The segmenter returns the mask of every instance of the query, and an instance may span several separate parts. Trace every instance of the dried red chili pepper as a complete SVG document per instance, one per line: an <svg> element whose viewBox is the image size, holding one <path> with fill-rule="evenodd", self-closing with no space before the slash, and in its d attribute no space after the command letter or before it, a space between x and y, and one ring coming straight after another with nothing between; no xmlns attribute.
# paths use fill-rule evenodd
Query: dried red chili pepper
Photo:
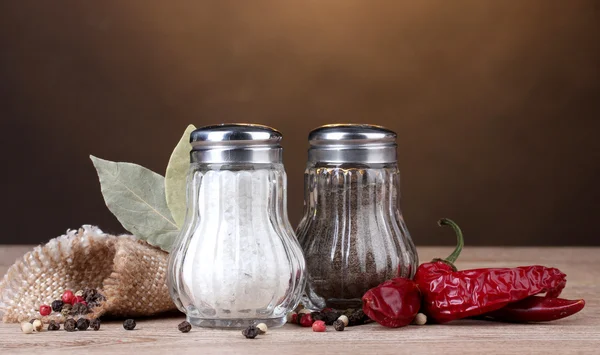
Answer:
<svg viewBox="0 0 600 355"><path fill-rule="evenodd" d="M403 278L394 278L383 283L367 291L362 298L363 304L363 311L368 317L380 324L387 327L398 327L405 326L411 323L419 311L421 300L421 296L416 283L411 280Z"/></svg>
<svg viewBox="0 0 600 355"><path fill-rule="evenodd" d="M431 319L440 323L463 318L476 316L497 310L512 302L518 301L530 296L545 292L548 297L558 297L566 283L566 275L556 268L550 268L538 265L513 268L489 268L458 271L453 264L459 256L463 246L463 237L460 228L452 221L448 219L443 219L438 222L440 226L448 225L453 228L457 236L457 247L449 257L443 260L435 259L431 262L420 265L414 278L423 296L422 308L424 313Z"/></svg>
<svg viewBox="0 0 600 355"><path fill-rule="evenodd" d="M574 300L570 300L559 298L555 298L536 296L531 296L517 302L511 303L500 309L483 315L482 317L498 321L511 322L546 322L561 319L572 315L582 310L585 305L584 299Z"/></svg>

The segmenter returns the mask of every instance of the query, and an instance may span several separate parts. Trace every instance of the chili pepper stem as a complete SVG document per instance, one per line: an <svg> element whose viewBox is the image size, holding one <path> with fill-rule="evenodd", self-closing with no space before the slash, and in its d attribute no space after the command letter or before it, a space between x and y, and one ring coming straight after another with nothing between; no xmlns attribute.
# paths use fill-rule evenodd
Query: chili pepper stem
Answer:
<svg viewBox="0 0 600 355"><path fill-rule="evenodd" d="M439 226L449 225L454 231L456 235L457 239L457 244L455 249L448 257L444 259L447 263L454 264L458 258L463 248L464 244L464 240L462 232L459 226L453 221L447 218L443 218L438 221Z"/></svg>

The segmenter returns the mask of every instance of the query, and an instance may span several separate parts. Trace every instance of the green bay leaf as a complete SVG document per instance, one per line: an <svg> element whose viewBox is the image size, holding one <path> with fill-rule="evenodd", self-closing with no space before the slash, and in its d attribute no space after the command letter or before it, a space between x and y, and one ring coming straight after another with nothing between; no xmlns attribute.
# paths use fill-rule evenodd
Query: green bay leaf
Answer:
<svg viewBox="0 0 600 355"><path fill-rule="evenodd" d="M106 204L109 209L116 217L124 228L140 239L145 240L150 244L160 248L169 252L179 232L179 229L173 220L166 202L164 187L164 177L148 169L134 163L114 162L90 156L98 174L101 186L101 190Z"/></svg>
<svg viewBox="0 0 600 355"><path fill-rule="evenodd" d="M190 162L190 155L191 145L189 142L191 132L197 128L193 125L189 125L184 132L181 138L172 153L166 170L165 179L165 191L167 204L170 210L176 225L181 228L184 222L186 211L186 185Z"/></svg>

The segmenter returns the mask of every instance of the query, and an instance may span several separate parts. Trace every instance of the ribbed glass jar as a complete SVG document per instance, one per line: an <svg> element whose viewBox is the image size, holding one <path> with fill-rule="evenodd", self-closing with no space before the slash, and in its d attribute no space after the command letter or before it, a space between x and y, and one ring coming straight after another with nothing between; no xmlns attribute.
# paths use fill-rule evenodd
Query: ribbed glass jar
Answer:
<svg viewBox="0 0 600 355"><path fill-rule="evenodd" d="M413 277L418 263L416 252L399 208L399 185L400 177L394 153L387 159L373 157L352 159L357 156L351 153L336 160L361 160L353 162L328 162L327 155L321 152L311 155L325 161L309 161L305 174L305 207L304 216L297 229L297 234L305 255L308 273L308 281L306 290L307 302L312 308L319 309L327 307L342 309L360 307L362 295L369 289L393 277ZM357 138L345 138L343 145L351 147ZM317 150L328 144L325 139L320 139ZM380 129L360 126L362 131L369 132ZM364 138L360 140L362 145L369 144ZM375 144L380 141L371 136ZM340 146L339 135L335 142Z"/></svg>
<svg viewBox="0 0 600 355"><path fill-rule="evenodd" d="M297 306L305 284L304 270L305 262L301 250L287 216L286 203L286 174L283 166L272 153L265 155L262 144L258 152L248 155L247 146L239 157L249 161L234 161L223 163L204 162L203 160L214 160L214 152L200 154L200 158L194 159L194 151L188 181L187 199L188 205L186 220L178 241L171 253L169 268L169 288L173 299L178 308L187 315L189 321L196 326L211 327L242 328L251 324L263 322L272 327L284 324L286 313ZM230 158L237 152L224 154Z"/></svg>

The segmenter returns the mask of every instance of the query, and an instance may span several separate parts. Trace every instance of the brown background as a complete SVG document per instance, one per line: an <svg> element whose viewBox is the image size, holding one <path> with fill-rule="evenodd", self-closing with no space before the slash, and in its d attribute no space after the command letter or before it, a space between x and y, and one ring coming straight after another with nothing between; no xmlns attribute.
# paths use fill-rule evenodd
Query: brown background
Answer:
<svg viewBox="0 0 600 355"><path fill-rule="evenodd" d="M108 231L123 231L104 205L88 153L110 160L135 162L163 174L171 149L188 123L202 125L223 122L254 122L274 126L284 133L285 162L289 178L289 208L292 224L298 223L302 208L302 180L309 129L330 122L361 122L385 125L398 132L404 214L416 244L452 244L452 234L435 226L438 217L452 217L464 227L468 244L506 245L581 244L600 245L597 229L600 168L600 146L597 141L600 115L599 65L600 1L404 1L272 1L4 1L0 3L0 114L2 118L2 228L0 243L39 243L83 224L96 224Z"/></svg>

